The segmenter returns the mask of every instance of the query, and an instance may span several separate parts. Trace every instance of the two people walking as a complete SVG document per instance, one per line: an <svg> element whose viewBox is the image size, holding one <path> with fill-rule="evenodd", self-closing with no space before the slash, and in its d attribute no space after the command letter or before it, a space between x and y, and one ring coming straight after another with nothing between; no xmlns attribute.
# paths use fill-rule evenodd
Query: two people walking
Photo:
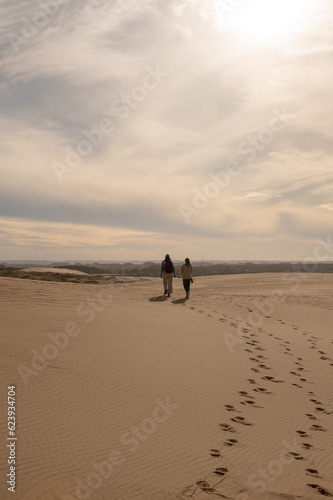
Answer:
<svg viewBox="0 0 333 500"><path fill-rule="evenodd" d="M164 295L170 296L173 290L172 283L173 279L176 275L174 265L171 259L169 254L166 254L164 259L161 264L161 271L160 276L163 280ZM190 286L191 282L193 283L192 275L193 269L189 258L185 258L185 263L181 266L181 270L183 281L183 286L185 290L186 294L186 298L188 299L190 294Z"/></svg>

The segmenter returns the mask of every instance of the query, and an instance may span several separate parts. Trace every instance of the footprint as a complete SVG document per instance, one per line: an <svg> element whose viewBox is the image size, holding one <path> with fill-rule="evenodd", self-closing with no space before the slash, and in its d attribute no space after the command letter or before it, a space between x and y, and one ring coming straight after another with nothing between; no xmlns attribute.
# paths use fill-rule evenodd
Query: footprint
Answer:
<svg viewBox="0 0 333 500"><path fill-rule="evenodd" d="M226 432L228 432L235 433L236 431L233 427L228 424L222 423L223 424L219 424L220 429Z"/></svg>
<svg viewBox="0 0 333 500"><path fill-rule="evenodd" d="M248 379L248 380L250 383L251 384L256 384L256 381L252 379Z"/></svg>
<svg viewBox="0 0 333 500"><path fill-rule="evenodd" d="M304 457L303 457L297 453L295 452L289 452L289 454L293 456L295 459L296 460L304 460Z"/></svg>
<svg viewBox="0 0 333 500"><path fill-rule="evenodd" d="M246 404L252 405L255 405L255 402L250 400L246 400L246 401L240 403L245 405Z"/></svg>
<svg viewBox="0 0 333 500"><path fill-rule="evenodd" d="M310 414L306 414L306 417L307 415L309 419L313 420L317 420L318 419L314 416Z"/></svg>
<svg viewBox="0 0 333 500"><path fill-rule="evenodd" d="M309 436L306 432L297 430L296 432L301 436L304 437L309 437Z"/></svg>
<svg viewBox="0 0 333 500"><path fill-rule="evenodd" d="M320 478L320 476L317 470L309 468L304 470L310 474L308 475L310 475L317 478Z"/></svg>
<svg viewBox="0 0 333 500"><path fill-rule="evenodd" d="M239 394L245 398L249 398L254 399L254 398L252 395L245 391L239 391L238 394ZM255 390L254 388L253 390Z"/></svg>
<svg viewBox="0 0 333 500"><path fill-rule="evenodd" d="M274 377L268 376L264 376L266 377L262 377L262 379L270 381L276 383L284 383L284 381L282 380L275 379Z"/></svg>
<svg viewBox="0 0 333 500"><path fill-rule="evenodd" d="M252 389L256 392L258 392L266 394L271 394L273 393L264 388L258 387L260 388Z"/></svg>
<svg viewBox="0 0 333 500"><path fill-rule="evenodd" d="M307 450L311 449L312 447L313 449L313 445L308 443L302 443L302 447Z"/></svg>
<svg viewBox="0 0 333 500"><path fill-rule="evenodd" d="M249 422L243 417L238 416L238 417L231 418L232 421L238 423L242 424L243 425L250 426L254 425L253 424Z"/></svg>
<svg viewBox="0 0 333 500"><path fill-rule="evenodd" d="M214 473L218 475L223 476L228 472L228 469L226 468L220 467L215 469Z"/></svg>
<svg viewBox="0 0 333 500"><path fill-rule="evenodd" d="M238 440L234 439L230 439L228 440L223 443L224 445L229 447L234 446L237 442L238 444Z"/></svg>
<svg viewBox="0 0 333 500"><path fill-rule="evenodd" d="M319 412L321 412L327 414L331 414L331 412L327 412L324 408L318 407L316 407L315 410Z"/></svg>
<svg viewBox="0 0 333 500"><path fill-rule="evenodd" d="M320 494L324 496L331 497L333 497L333 495L324 488L318 485L314 484L307 484L307 486L314 489Z"/></svg>
<svg viewBox="0 0 333 500"><path fill-rule="evenodd" d="M215 449L211 449L210 451L210 455L213 457L220 457L221 455L220 451Z"/></svg>
<svg viewBox="0 0 333 500"><path fill-rule="evenodd" d="M311 426L311 430L324 432L327 430L322 427L322 426L314 424L314 425Z"/></svg>
<svg viewBox="0 0 333 500"><path fill-rule="evenodd" d="M225 405L225 407L227 411L232 411L237 412L240 410L234 409L236 408L232 405Z"/></svg>

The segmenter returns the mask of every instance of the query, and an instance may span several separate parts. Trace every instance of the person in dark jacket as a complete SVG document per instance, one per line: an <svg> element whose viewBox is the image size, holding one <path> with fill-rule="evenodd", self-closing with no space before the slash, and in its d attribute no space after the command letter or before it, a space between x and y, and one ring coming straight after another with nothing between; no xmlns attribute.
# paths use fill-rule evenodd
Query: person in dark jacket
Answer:
<svg viewBox="0 0 333 500"><path fill-rule="evenodd" d="M176 277L174 266L173 262L172 262L170 257L169 254L166 254L164 259L161 264L161 272L160 277L163 279L164 295L170 296L173 290L172 285L173 276L174 277Z"/></svg>

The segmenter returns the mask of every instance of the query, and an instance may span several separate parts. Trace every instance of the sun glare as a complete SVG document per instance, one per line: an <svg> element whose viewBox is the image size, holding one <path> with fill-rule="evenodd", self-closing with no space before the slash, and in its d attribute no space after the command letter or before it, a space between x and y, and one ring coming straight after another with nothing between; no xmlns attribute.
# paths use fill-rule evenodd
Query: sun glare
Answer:
<svg viewBox="0 0 333 500"><path fill-rule="evenodd" d="M305 29L311 21L311 17L319 3L313 0L221 0L216 0L216 8L219 28L230 30L245 41L264 42L277 42L284 41L291 36Z"/></svg>

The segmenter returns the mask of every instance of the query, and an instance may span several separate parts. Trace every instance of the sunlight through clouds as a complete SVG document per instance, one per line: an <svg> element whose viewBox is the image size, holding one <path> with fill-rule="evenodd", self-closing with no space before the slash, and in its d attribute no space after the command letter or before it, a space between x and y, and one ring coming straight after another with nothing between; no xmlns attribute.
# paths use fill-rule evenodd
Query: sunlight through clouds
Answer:
<svg viewBox="0 0 333 500"><path fill-rule="evenodd" d="M210 258L233 258L233 248L239 248L238 258L254 258L260 252L268 258L290 255L290 259L301 258L314 238L331 231L332 194L332 101L330 85L333 75L331 61L333 5L323 0L279 1L188 0L165 2L152 0L116 2L79 0L44 0L44 9L39 2L21 0L13 4L4 1L0 41L3 57L0 63L1 124L3 131L2 178L0 206L3 219L1 250L4 259L20 254L26 245L31 255L43 247L50 258L65 258L71 252L84 253L86 258L121 258L120 245L126 240L126 255L152 259L170 240L175 251L187 249L196 258L211 252ZM239 175L228 175L229 165L237 165Z"/></svg>
<svg viewBox="0 0 333 500"><path fill-rule="evenodd" d="M221 28L225 27L234 32L236 36L246 43L276 44L285 43L291 37L296 35L311 28L313 21L313 16L321 11L322 2L314 0L281 0L277 2L264 0L240 0L235 2L226 0L216 0L216 4L217 26Z"/></svg>

